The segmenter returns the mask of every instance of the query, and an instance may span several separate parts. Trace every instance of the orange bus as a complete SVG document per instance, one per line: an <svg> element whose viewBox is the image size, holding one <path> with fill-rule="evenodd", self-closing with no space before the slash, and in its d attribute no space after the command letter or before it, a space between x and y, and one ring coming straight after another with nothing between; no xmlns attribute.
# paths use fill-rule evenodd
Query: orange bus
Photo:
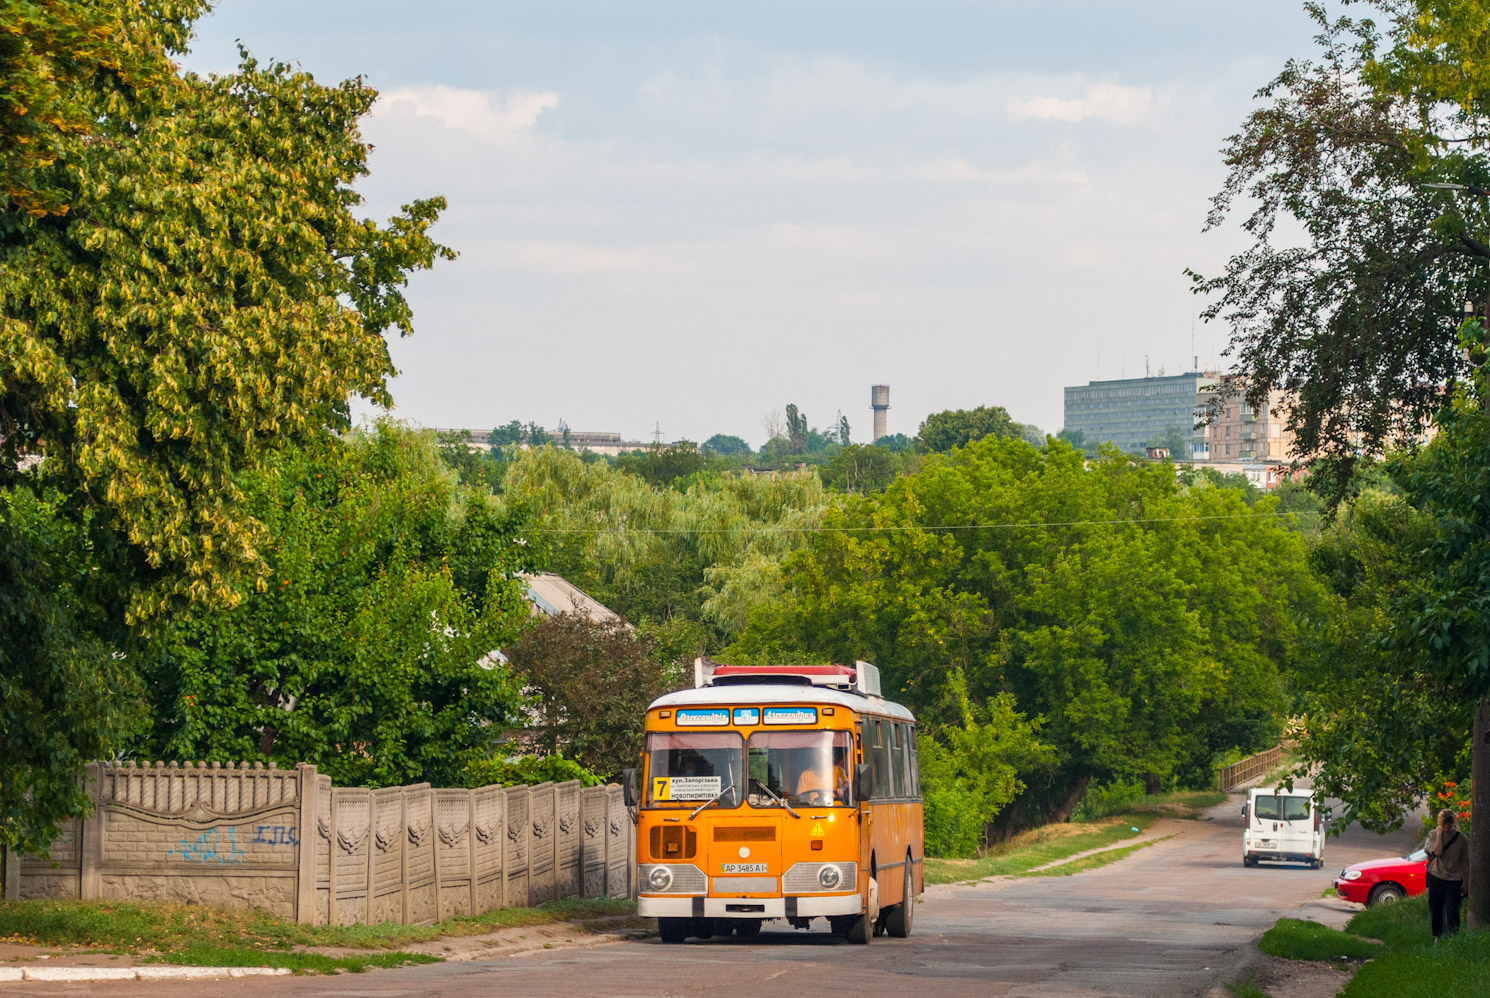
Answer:
<svg viewBox="0 0 1490 998"><path fill-rule="evenodd" d="M851 942L868 943L875 935L909 936L916 897L923 889L923 831L914 716L905 707L882 698L877 667L861 661L851 666L728 666L700 658L695 664L695 687L661 697L648 707L640 773L627 773L627 803L637 808L639 914L658 918L663 942L735 934L754 937L767 919L783 919L795 928L808 928L817 917Z"/></svg>

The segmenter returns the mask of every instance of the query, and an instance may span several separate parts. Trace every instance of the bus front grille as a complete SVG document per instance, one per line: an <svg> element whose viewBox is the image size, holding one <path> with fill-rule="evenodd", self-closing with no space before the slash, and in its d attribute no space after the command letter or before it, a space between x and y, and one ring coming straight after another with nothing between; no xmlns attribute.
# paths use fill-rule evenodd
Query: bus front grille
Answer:
<svg viewBox="0 0 1490 998"><path fill-rule="evenodd" d="M778 882L776 877L745 877L713 877L711 883L711 894L770 894L774 895L778 893Z"/></svg>

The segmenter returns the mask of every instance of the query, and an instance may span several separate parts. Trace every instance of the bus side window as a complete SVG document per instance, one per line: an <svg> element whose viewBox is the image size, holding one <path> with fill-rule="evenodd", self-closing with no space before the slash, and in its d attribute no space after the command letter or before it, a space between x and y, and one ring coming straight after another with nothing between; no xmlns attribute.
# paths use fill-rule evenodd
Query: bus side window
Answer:
<svg viewBox="0 0 1490 998"><path fill-rule="evenodd" d="M892 796L899 798L909 796L905 778L906 772L906 746L904 741L903 726L897 722L888 722L891 734L891 746Z"/></svg>
<svg viewBox="0 0 1490 998"><path fill-rule="evenodd" d="M883 721L878 718L872 718L867 722L872 733L871 738L872 758L871 767L873 790L872 799L881 799L887 796L888 784L888 761L886 754L885 734Z"/></svg>
<svg viewBox="0 0 1490 998"><path fill-rule="evenodd" d="M919 769L918 748L915 727L907 727L907 734L909 745L909 767L911 792L912 796L919 798L921 794L921 789L919 783Z"/></svg>

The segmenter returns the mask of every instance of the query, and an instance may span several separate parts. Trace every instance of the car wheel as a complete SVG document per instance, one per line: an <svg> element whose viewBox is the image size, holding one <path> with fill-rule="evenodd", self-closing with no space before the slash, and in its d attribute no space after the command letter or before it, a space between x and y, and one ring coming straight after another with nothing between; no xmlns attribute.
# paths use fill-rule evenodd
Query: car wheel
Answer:
<svg viewBox="0 0 1490 998"><path fill-rule="evenodd" d="M1371 906L1391 904L1401 900L1406 897L1406 892L1401 886L1391 883L1386 883L1375 886L1368 896L1367 904Z"/></svg>

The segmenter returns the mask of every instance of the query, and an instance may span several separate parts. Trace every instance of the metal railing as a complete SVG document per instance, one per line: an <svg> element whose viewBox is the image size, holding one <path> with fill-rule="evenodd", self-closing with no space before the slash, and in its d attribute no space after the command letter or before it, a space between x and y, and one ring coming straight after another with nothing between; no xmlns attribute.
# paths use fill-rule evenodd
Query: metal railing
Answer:
<svg viewBox="0 0 1490 998"><path fill-rule="evenodd" d="M1279 745L1219 769L1217 777L1217 790L1226 791L1263 775L1280 764L1283 756L1283 745Z"/></svg>

